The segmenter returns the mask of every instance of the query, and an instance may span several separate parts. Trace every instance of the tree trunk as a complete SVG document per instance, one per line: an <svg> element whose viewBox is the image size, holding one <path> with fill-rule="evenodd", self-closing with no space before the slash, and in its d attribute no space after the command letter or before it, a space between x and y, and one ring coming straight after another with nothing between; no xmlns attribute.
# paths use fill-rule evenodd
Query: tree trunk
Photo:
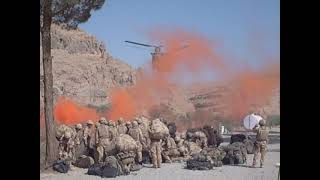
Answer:
<svg viewBox="0 0 320 180"><path fill-rule="evenodd" d="M51 36L50 31L51 33L52 11L51 13L52 0L44 0L43 17L43 24L41 30L42 45L43 59L43 64L44 86L44 105L45 117L46 139L46 154L45 161L47 167L51 165L53 161L57 158L57 142L55 138L55 126L53 112L53 82L52 67L51 44Z"/></svg>

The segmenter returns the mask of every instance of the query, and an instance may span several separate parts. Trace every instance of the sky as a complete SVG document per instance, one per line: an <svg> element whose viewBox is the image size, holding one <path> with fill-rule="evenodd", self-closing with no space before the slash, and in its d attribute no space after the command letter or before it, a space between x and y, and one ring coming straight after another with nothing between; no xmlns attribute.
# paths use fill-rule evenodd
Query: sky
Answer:
<svg viewBox="0 0 320 180"><path fill-rule="evenodd" d="M179 0L107 0L102 9L92 12L92 16L89 21L79 26L82 29L105 43L107 51L114 57L120 59L136 68L141 66L151 59L152 48L141 47L125 43L126 40L144 43L152 43L148 36L148 32L155 30L183 29L183 30L196 33L206 37L214 42L218 45L218 51L230 58L233 58L240 62L244 62L256 67L263 65L262 59L274 60L279 61L280 47L280 0Z"/></svg>

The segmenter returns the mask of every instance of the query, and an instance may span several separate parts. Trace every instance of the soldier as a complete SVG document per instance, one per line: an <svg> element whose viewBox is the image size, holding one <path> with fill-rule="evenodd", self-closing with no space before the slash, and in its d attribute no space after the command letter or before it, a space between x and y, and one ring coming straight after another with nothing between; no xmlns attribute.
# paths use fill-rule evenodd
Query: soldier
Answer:
<svg viewBox="0 0 320 180"><path fill-rule="evenodd" d="M184 143L184 138L183 140L180 136L176 136L175 139L177 145L178 151L179 151L181 156L186 157L188 155L188 151L186 145L185 141Z"/></svg>
<svg viewBox="0 0 320 180"><path fill-rule="evenodd" d="M214 136L213 135L214 139L215 137L216 147L219 147L220 144L223 143L223 137L216 131L218 130L214 130L213 132Z"/></svg>
<svg viewBox="0 0 320 180"><path fill-rule="evenodd" d="M137 121L133 121L132 123L132 127L133 128L129 129L128 133L136 142L138 147L137 152L137 162L141 164L142 162L142 145L144 142L142 133L138 125Z"/></svg>
<svg viewBox="0 0 320 180"><path fill-rule="evenodd" d="M93 157L94 157L94 129L93 125L94 123L90 120L88 120L87 125L84 130L84 143L86 147L87 151L87 155Z"/></svg>
<svg viewBox="0 0 320 180"><path fill-rule="evenodd" d="M163 144L163 148L162 155L167 163L172 163L171 159L170 157L178 155L178 153L177 149L176 144L173 138L169 136L166 136Z"/></svg>
<svg viewBox="0 0 320 180"><path fill-rule="evenodd" d="M127 135L129 131L132 127L132 126L131 122L127 121L129 122L126 122L127 132Z"/></svg>
<svg viewBox="0 0 320 180"><path fill-rule="evenodd" d="M109 121L109 127L112 134L112 137L114 137L114 138L118 136L118 131L115 123L111 121ZM112 140L114 139L110 139Z"/></svg>
<svg viewBox="0 0 320 180"><path fill-rule="evenodd" d="M253 131L257 133L256 138L256 140L254 144L254 154L252 167L255 167L258 154L260 153L261 154L260 161L260 168L262 168L264 164L264 160L267 150L268 139L269 131L265 125L265 119L264 121L263 119L259 121L260 128L257 124L253 129Z"/></svg>
<svg viewBox="0 0 320 180"><path fill-rule="evenodd" d="M160 168L161 164L161 139L153 138L155 137L151 135L154 133L151 129L149 129L149 133L151 138L150 137L151 143L151 152L153 167L156 168ZM150 122L153 123L153 122L154 121Z"/></svg>
<svg viewBox="0 0 320 180"><path fill-rule="evenodd" d="M75 127L76 133L74 138L75 146L75 157L76 159L82 155L83 155L84 147L84 142L82 136L83 138L83 129L81 124L77 124Z"/></svg>
<svg viewBox="0 0 320 180"><path fill-rule="evenodd" d="M60 137L59 146L59 159L70 159L74 160L74 153L75 155L74 146L75 144L72 136L72 132L68 131L67 130L61 138Z"/></svg>
<svg viewBox="0 0 320 180"><path fill-rule="evenodd" d="M148 125L142 122L142 119L138 118L136 118L137 122L138 122L139 128L140 128L143 135L145 142L144 141L145 145L144 149L145 148L146 149L150 147L150 139L148 131L148 127L149 129Z"/></svg>
<svg viewBox="0 0 320 180"><path fill-rule="evenodd" d="M126 134L128 130L126 126L122 117L120 117L118 121L118 124L117 128L118 134Z"/></svg>
<svg viewBox="0 0 320 180"><path fill-rule="evenodd" d="M110 130L108 126L107 125L107 121L103 118L101 118L99 122L101 124L97 127L95 135L96 141L96 147L97 155L95 158L96 162L100 163L104 160L105 156L104 156L106 152L106 147L109 146L110 146Z"/></svg>

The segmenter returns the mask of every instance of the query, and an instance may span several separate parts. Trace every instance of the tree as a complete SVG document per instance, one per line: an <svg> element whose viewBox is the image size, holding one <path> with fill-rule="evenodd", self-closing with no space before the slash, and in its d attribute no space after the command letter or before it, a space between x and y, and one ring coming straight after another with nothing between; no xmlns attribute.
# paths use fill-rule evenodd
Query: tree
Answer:
<svg viewBox="0 0 320 180"><path fill-rule="evenodd" d="M106 0L40 0L40 27L42 47L43 59L43 71L44 79L43 77L44 87L44 105L45 117L46 139L46 155L45 160L47 166L51 164L56 159L57 155L57 142L55 138L55 125L53 113L53 81L52 66L51 45L51 24L54 23L60 24L63 23L66 27L71 28L77 28L78 24L86 22L91 16L91 11L101 9Z"/></svg>

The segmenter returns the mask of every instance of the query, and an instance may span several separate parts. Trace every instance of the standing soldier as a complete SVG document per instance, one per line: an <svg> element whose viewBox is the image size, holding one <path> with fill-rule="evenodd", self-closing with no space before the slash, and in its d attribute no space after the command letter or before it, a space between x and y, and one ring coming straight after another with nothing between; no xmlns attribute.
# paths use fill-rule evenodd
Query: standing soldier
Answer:
<svg viewBox="0 0 320 180"><path fill-rule="evenodd" d="M128 129L127 128L122 117L120 117L118 121L118 125L117 128L118 134L126 134Z"/></svg>
<svg viewBox="0 0 320 180"><path fill-rule="evenodd" d="M253 131L257 133L256 138L256 140L254 144L255 149L254 150L254 154L252 167L255 167L258 154L260 153L261 154L260 161L260 168L262 168L264 164L264 160L267 150L268 139L269 131L265 125L265 119L264 121L263 119L259 121L260 128L257 124L253 129Z"/></svg>
<svg viewBox="0 0 320 180"><path fill-rule="evenodd" d="M129 131L132 127L132 126L131 122L127 121L129 122L126 122L127 132L127 135Z"/></svg>
<svg viewBox="0 0 320 180"><path fill-rule="evenodd" d="M80 156L84 154L84 149L85 149L84 145L83 136L83 129L81 124L77 124L75 127L76 133L74 138L75 144L75 157L76 159L80 157Z"/></svg>
<svg viewBox="0 0 320 180"><path fill-rule="evenodd" d="M101 124L97 127L95 135L96 139L96 145L97 157L95 158L96 162L101 163L104 159L105 158L104 156L106 151L106 147L109 146L110 146L110 137L109 128L107 125L107 121L103 118L101 118L99 122Z"/></svg>
<svg viewBox="0 0 320 180"><path fill-rule="evenodd" d="M152 134L154 134L153 130L151 129L149 129L150 138L151 142L151 152L153 167L156 168L160 168L161 164L162 157L161 156L162 151L161 146L161 139L155 138L154 137ZM150 122L153 123L153 122L154 121Z"/></svg>
<svg viewBox="0 0 320 180"><path fill-rule="evenodd" d="M146 149L150 147L150 139L148 129L149 128L148 125L142 122L142 119L138 118L136 118L137 121L140 129L141 129L142 134L144 138L145 142L144 142L146 147L145 147Z"/></svg>
<svg viewBox="0 0 320 180"><path fill-rule="evenodd" d="M144 142L142 133L138 125L137 121L133 121L132 123L132 127L133 128L129 129L128 134L135 140L138 147L137 152L137 162L141 164L142 162L142 145Z"/></svg>
<svg viewBox="0 0 320 180"><path fill-rule="evenodd" d="M118 136L118 131L115 123L111 121L109 121L109 127L112 134L112 138L113 136L114 138Z"/></svg>
<svg viewBox="0 0 320 180"><path fill-rule="evenodd" d="M94 138L94 126L93 128L94 123L90 120L88 120L87 125L84 130L84 143L86 147L88 157L89 156L94 157L94 143L95 145Z"/></svg>
<svg viewBox="0 0 320 180"><path fill-rule="evenodd" d="M67 130L61 138L60 137L59 148L59 159L65 159L74 160L74 141L72 136L72 132L68 131Z"/></svg>
<svg viewBox="0 0 320 180"><path fill-rule="evenodd" d="M222 142L223 144L223 136L222 138L221 134L218 133L217 130L215 130L213 131L216 144L216 147L219 147Z"/></svg>

